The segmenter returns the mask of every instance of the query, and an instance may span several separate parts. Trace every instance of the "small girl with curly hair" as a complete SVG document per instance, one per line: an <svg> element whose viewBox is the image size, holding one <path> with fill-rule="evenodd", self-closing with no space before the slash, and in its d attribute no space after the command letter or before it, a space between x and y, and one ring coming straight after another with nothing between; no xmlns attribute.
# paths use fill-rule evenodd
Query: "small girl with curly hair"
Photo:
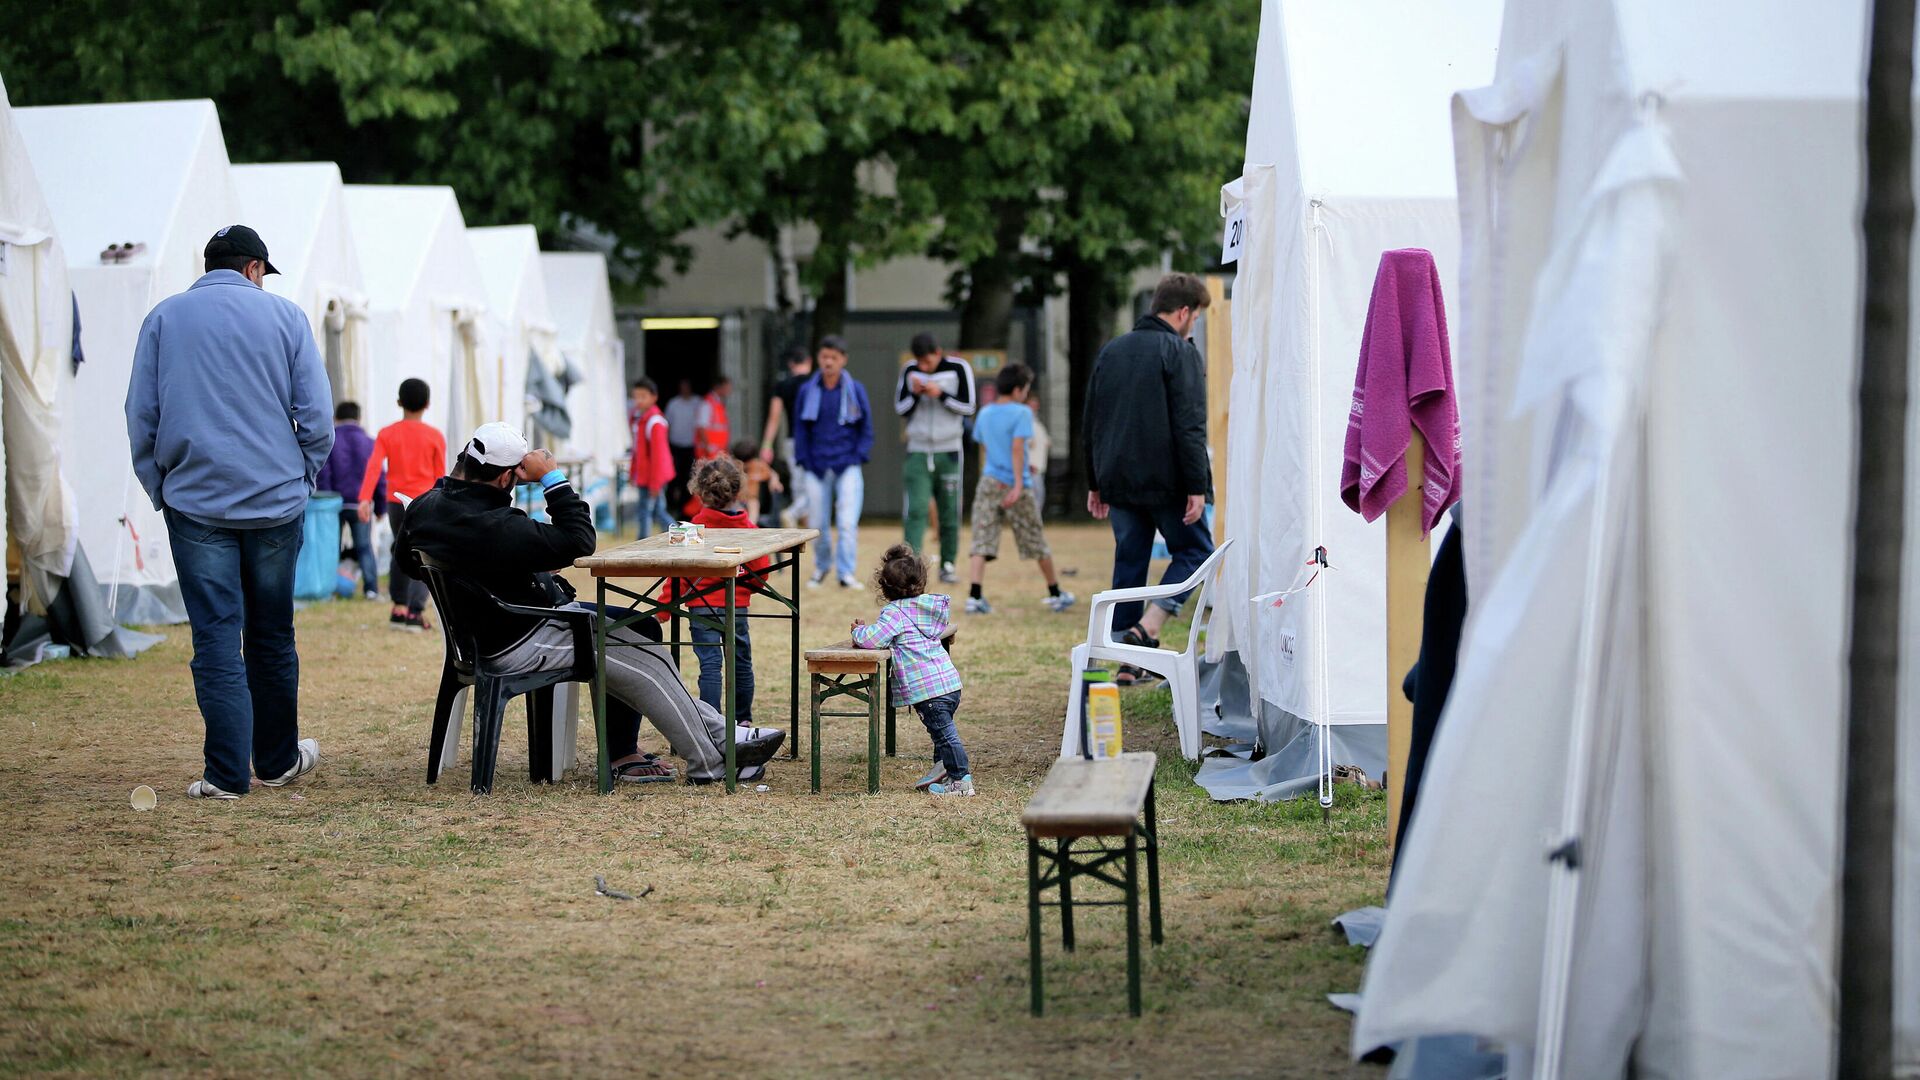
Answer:
<svg viewBox="0 0 1920 1080"><path fill-rule="evenodd" d="M975 792L969 759L953 720L961 699L961 678L941 640L952 632L949 596L925 593L927 568L911 547L899 543L886 551L874 580L885 605L875 623L854 620L851 640L862 649L892 649L891 697L893 705L909 705L916 711L932 739L935 763L915 787L936 795L973 796Z"/></svg>

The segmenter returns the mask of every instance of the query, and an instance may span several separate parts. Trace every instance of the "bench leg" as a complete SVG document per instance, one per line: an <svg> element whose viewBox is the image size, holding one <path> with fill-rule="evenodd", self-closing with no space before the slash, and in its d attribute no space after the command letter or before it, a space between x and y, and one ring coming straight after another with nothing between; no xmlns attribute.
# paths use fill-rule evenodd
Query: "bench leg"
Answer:
<svg viewBox="0 0 1920 1080"><path fill-rule="evenodd" d="M1131 832L1126 839L1126 884L1128 1000L1130 1014L1138 1018L1142 1013L1139 932L1139 903L1137 875L1137 834Z"/></svg>
<svg viewBox="0 0 1920 1080"><path fill-rule="evenodd" d="M881 696L886 690L884 676L877 673L866 678L869 717L868 748L868 794L876 794L879 789L879 756L880 752Z"/></svg>
<svg viewBox="0 0 1920 1080"><path fill-rule="evenodd" d="M882 688L886 698L885 754L889 757L896 757L896 716L897 710L891 698L891 672L888 668L886 685Z"/></svg>
<svg viewBox="0 0 1920 1080"><path fill-rule="evenodd" d="M1040 872L1040 842L1030 835L1027 841L1029 943L1030 943L1030 1011L1033 1016L1042 1016L1043 1007L1041 920L1039 892Z"/></svg>
<svg viewBox="0 0 1920 1080"><path fill-rule="evenodd" d="M1146 833L1145 840L1145 850L1148 878L1150 940L1155 946L1163 942L1161 910L1157 831L1155 804L1156 797L1154 784L1150 782L1147 794L1145 810Z"/></svg>
<svg viewBox="0 0 1920 1080"><path fill-rule="evenodd" d="M819 793L821 789L821 729L822 679L817 673L810 676L810 696L811 700L810 717L811 787L812 793Z"/></svg>
<svg viewBox="0 0 1920 1080"><path fill-rule="evenodd" d="M1060 911L1063 947L1066 952L1072 952L1076 949L1073 918L1071 877L1073 868L1070 853L1071 838L1063 837L1057 841L1056 856L1059 878Z"/></svg>

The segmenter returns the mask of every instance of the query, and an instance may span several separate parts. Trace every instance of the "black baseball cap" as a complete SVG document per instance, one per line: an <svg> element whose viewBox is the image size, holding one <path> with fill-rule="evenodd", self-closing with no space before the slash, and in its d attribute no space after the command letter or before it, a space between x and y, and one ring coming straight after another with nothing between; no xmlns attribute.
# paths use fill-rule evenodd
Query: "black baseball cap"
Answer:
<svg viewBox="0 0 1920 1080"><path fill-rule="evenodd" d="M239 256L264 261L266 274L280 274L269 260L268 250L259 235L248 226L236 224L221 228L209 240L203 252L203 258Z"/></svg>

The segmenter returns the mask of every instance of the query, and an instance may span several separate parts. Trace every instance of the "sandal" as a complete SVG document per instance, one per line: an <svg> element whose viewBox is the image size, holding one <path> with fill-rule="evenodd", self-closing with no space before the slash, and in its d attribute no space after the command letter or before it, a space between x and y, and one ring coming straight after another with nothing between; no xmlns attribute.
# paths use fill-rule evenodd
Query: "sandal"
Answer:
<svg viewBox="0 0 1920 1080"><path fill-rule="evenodd" d="M657 755L649 754L638 760L628 762L611 767L613 776L618 781L632 783L658 783L671 782L674 778L672 769L658 759Z"/></svg>
<svg viewBox="0 0 1920 1080"><path fill-rule="evenodd" d="M1150 637L1139 624L1135 624L1120 635L1118 643L1149 648L1157 648L1161 645L1158 639ZM1124 688L1140 685L1149 673L1136 666L1122 664L1116 672L1114 679L1115 684Z"/></svg>

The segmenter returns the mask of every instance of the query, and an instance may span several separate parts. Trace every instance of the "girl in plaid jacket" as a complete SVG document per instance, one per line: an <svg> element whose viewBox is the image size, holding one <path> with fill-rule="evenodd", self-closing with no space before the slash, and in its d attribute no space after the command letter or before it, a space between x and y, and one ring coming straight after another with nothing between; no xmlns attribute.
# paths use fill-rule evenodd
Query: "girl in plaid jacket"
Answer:
<svg viewBox="0 0 1920 1080"><path fill-rule="evenodd" d="M872 625L856 619L852 626L852 641L859 648L892 650L891 696L893 704L912 706L931 736L936 761L915 787L936 795L972 796L975 792L969 759L953 721L961 698L961 678L941 640L953 632L949 596L925 593L926 568L912 548L902 543L887 550L874 580L885 605Z"/></svg>

